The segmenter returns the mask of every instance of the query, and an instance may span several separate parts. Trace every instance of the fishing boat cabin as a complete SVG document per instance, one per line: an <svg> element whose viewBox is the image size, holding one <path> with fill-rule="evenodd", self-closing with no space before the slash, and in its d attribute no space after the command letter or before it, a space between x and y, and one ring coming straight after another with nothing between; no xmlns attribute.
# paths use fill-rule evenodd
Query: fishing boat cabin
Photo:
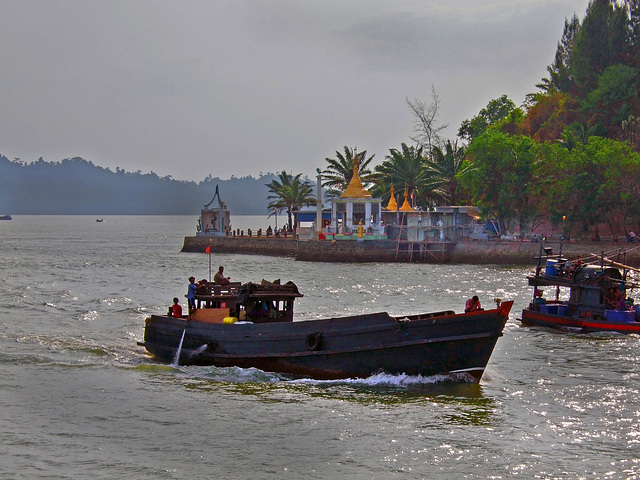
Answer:
<svg viewBox="0 0 640 480"><path fill-rule="evenodd" d="M249 283L243 284L234 282L223 286L208 282L201 282L196 292L196 309L190 313L189 319L204 322L219 323L251 322L256 323L293 322L294 306L295 299L303 296L293 282L281 284L280 281L268 282L264 280L260 283Z"/></svg>
<svg viewBox="0 0 640 480"><path fill-rule="evenodd" d="M567 259L560 256L548 255L540 258L545 264L539 263L535 275L527 277L529 285L534 287L533 298L528 311L538 311L542 313L577 318L623 321L635 321L635 311L638 307L633 307L633 299L626 297L629 293L640 285L633 283L628 275L630 267L594 257L591 263L572 263ZM627 309L618 309L619 297L626 301ZM611 296L617 291L618 296L615 300ZM568 290L568 297L560 294ZM546 298L542 295L546 292Z"/></svg>

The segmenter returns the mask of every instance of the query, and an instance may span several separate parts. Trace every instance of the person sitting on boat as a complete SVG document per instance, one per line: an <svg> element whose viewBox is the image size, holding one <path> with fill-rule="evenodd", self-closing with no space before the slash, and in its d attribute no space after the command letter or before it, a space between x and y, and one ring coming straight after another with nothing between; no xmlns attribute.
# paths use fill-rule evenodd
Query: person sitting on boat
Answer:
<svg viewBox="0 0 640 480"><path fill-rule="evenodd" d="M256 320L261 318L267 313L267 309L264 307L263 302L259 301L256 301L253 307L247 314L248 317L252 320Z"/></svg>
<svg viewBox="0 0 640 480"><path fill-rule="evenodd" d="M617 308L618 311L625 311L630 310L633 308L632 307L625 296L625 295L620 294L618 303Z"/></svg>
<svg viewBox="0 0 640 480"><path fill-rule="evenodd" d="M217 285L228 285L230 282L230 277L225 277L223 273L224 269L224 267L223 266L219 266L218 272L214 275L214 283Z"/></svg>
<svg viewBox="0 0 640 480"><path fill-rule="evenodd" d="M535 311L536 310L540 310L540 305L542 305L546 304L546 299L543 298L543 293L545 293L541 290L537 289L535 291L535 297L533 302Z"/></svg>
<svg viewBox="0 0 640 480"><path fill-rule="evenodd" d="M273 304L273 302L267 300L266 304L267 310L266 309L266 314L269 319L276 320L278 317L278 313Z"/></svg>
<svg viewBox="0 0 640 480"><path fill-rule="evenodd" d="M181 318L182 316L182 308L177 297L173 297L173 305L170 307L169 312L169 316L176 318Z"/></svg>
<svg viewBox="0 0 640 480"><path fill-rule="evenodd" d="M479 298L476 294L474 296L466 301L465 308L465 313L479 311L483 310L480 303Z"/></svg>
<svg viewBox="0 0 640 480"><path fill-rule="evenodd" d="M189 313L196 309L195 295L196 295L197 286L195 282L195 277L191 276L193 277L189 277L188 293L184 296L188 299L188 305Z"/></svg>
<svg viewBox="0 0 640 480"><path fill-rule="evenodd" d="M567 277L571 277L573 275L575 268L573 257L569 257L564 266L564 270Z"/></svg>
<svg viewBox="0 0 640 480"><path fill-rule="evenodd" d="M606 309L613 310L617 308L617 301L614 287L610 287L607 292L604 296L603 301L604 304Z"/></svg>

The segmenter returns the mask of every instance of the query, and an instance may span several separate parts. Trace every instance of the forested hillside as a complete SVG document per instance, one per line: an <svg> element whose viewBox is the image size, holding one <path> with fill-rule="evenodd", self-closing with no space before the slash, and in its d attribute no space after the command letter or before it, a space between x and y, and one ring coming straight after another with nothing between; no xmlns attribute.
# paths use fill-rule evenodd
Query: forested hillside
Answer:
<svg viewBox="0 0 640 480"><path fill-rule="evenodd" d="M585 234L599 224L607 224L612 234L623 234L640 226L640 46L640 0L617 2L610 0L592 0L582 21L576 16L566 20L564 31L546 78L538 86L540 91L530 95L523 107L518 108L505 96L493 100L476 116L462 123L458 134L468 142L468 168L460 177L462 189L486 216L498 218L511 228L518 227L523 232L531 231L541 222L551 222L554 229L562 228L565 234Z"/></svg>
<svg viewBox="0 0 640 480"><path fill-rule="evenodd" d="M214 195L216 184L220 186L221 198L234 214L267 215L268 195L267 184L276 177L272 174L261 175L257 178L247 177L222 180L211 176L198 183L174 180L170 177L160 177L154 173L128 172L118 168L115 172L98 166L81 158L66 159L59 162L48 162L41 159L32 163L12 161L0 155L0 213L15 214L77 214L106 215L141 214L164 215L198 214L203 205L209 202Z"/></svg>

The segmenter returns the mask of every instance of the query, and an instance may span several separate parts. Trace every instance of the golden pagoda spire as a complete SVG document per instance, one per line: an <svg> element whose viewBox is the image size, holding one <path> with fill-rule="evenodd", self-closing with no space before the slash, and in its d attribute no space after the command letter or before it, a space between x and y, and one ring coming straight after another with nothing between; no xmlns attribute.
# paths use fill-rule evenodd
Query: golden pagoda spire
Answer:
<svg viewBox="0 0 640 480"><path fill-rule="evenodd" d="M395 190L393 185L392 184L390 191L390 198L387 206L386 209L390 211L398 211L398 207L397 202L395 196Z"/></svg>
<svg viewBox="0 0 640 480"><path fill-rule="evenodd" d="M354 160L353 165L353 172L351 180L345 191L341 194L340 198L372 198L372 196L364 187L361 181L358 171L359 160L356 154Z"/></svg>
<svg viewBox="0 0 640 480"><path fill-rule="evenodd" d="M416 210L410 205L410 204L408 200L408 194L407 189L405 186L404 197L404 202L402 206L400 207L400 211L407 211L411 212Z"/></svg>

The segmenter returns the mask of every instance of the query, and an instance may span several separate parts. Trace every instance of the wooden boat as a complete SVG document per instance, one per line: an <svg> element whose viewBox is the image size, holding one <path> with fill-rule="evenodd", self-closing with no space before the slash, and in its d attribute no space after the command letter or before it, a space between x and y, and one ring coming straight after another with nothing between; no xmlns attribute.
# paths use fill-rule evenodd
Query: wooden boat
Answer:
<svg viewBox="0 0 640 480"><path fill-rule="evenodd" d="M206 291L196 295L199 307L187 318L174 318L163 315L152 315L146 319L144 342L138 343L164 362L229 367L256 368L289 376L322 379L366 378L377 373L401 374L431 376L441 374L480 381L497 340L501 335L513 302L496 302L498 308L459 315L449 311L394 317L385 312L305 321L293 321L293 304L295 299L302 296L294 283L282 284L248 284L241 286L220 287L207 285ZM260 302L269 306L261 314L255 314L256 306Z"/></svg>
<svg viewBox="0 0 640 480"><path fill-rule="evenodd" d="M571 271L567 272L565 267L568 260L560 255L555 255L547 248L547 256L540 254L535 274L528 277L529 285L534 287L532 302L523 310L521 324L528 326L537 326L577 333L601 332L640 333L640 307L629 304L622 310L618 309L616 304L609 303L608 299L611 289L618 289L624 298L632 289L640 286L630 280L629 273L637 270L612 260L603 254L586 259L586 262L578 265ZM555 295L555 299L536 298L536 292L542 292L544 287L550 288ZM564 300L559 299L564 290Z"/></svg>

